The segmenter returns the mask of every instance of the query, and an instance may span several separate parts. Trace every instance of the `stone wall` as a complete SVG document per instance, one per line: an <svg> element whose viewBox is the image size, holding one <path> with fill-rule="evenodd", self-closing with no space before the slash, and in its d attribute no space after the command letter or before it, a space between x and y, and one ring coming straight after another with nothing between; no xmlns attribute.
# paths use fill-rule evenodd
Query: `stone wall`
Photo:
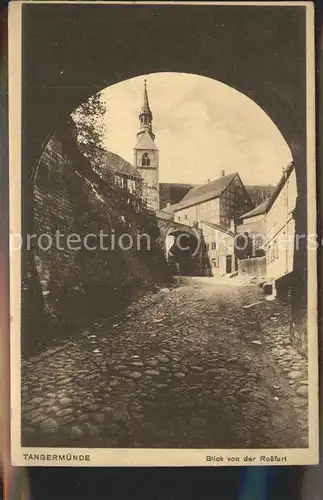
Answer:
<svg viewBox="0 0 323 500"><path fill-rule="evenodd" d="M66 328L82 325L87 321L111 314L122 307L142 290L153 288L157 282L161 283L170 279L167 266L162 249L157 244L159 233L155 218L144 210L139 210L118 194L113 186L93 171L88 160L80 153L73 135L67 129L51 136L45 145L35 168L29 194L32 201L26 227L29 233L36 235L30 240L30 249L23 253L23 327L25 331L22 337L31 342L43 336L47 327ZM136 242L137 234L147 233L150 238L150 250L146 249L143 238L140 247L136 244L128 250L121 249L117 243L112 249L112 234L117 242L120 234L130 234ZM87 236L87 245L96 249L90 250L77 244L78 249L70 250L66 244L66 237L73 234L79 235L83 243ZM111 237L104 241L109 250L100 250L98 236L100 229ZM57 245L56 230L62 235ZM41 236L42 249L35 238ZM54 244L46 250L51 237Z"/></svg>
<svg viewBox="0 0 323 500"><path fill-rule="evenodd" d="M293 315L293 317L290 329L290 340L292 344L304 357L308 358L308 318L306 310L300 310L298 313ZM316 327L316 325L313 326Z"/></svg>
<svg viewBox="0 0 323 500"><path fill-rule="evenodd" d="M290 342L303 356L307 357L308 351L308 333L307 335L308 327L308 317L306 307L299 307L298 310L294 312L290 326ZM283 276L275 282L277 293L277 298L287 302L292 306L291 302L293 290L293 274L292 272Z"/></svg>
<svg viewBox="0 0 323 500"><path fill-rule="evenodd" d="M240 276L261 277L266 277L266 256L263 257L255 257L248 259L243 259L238 261L238 272Z"/></svg>

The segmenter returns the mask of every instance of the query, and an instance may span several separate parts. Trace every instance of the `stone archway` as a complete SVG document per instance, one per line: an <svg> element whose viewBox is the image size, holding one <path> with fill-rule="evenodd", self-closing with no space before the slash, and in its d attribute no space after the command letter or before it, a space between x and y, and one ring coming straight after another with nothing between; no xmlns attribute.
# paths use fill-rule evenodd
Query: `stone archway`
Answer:
<svg viewBox="0 0 323 500"><path fill-rule="evenodd" d="M155 6L136 6L136 16L131 16L133 6L109 5L109 16L106 16L106 6L95 5L90 9L85 5L24 5L24 23L33 27L32 34L27 31L24 41L24 54L26 61L24 72L24 113L27 119L33 117L33 126L26 131L26 148L38 150L47 133L55 129L55 122L65 117L95 92L101 89L132 77L159 71L192 73L218 80L236 89L249 97L263 109L277 126L288 143L295 157L301 155L305 142L305 96L306 86L305 63L305 20L306 12L304 8L264 6L255 7L231 6L184 6L178 9L165 5L162 10ZM120 37L119 25L128 13L127 36ZM41 18L52 19L50 34L45 24L40 22ZM79 60L71 57L77 46L82 56ZM149 26L149 44L147 44L147 32L139 29L141 25ZM187 37L187 26L198 36ZM81 34L87 31L92 33L91 40ZM238 68L231 61L244 60ZM191 57L202 49L203 57ZM132 53L132 58L120 57L120 53L125 54ZM109 46L118 47L118 51L107 51ZM67 34L69 39L68 52L65 40ZM267 57L261 57L265 48ZM255 59L258 63L255 73ZM90 57L94 51L96 58Z"/></svg>
<svg viewBox="0 0 323 500"><path fill-rule="evenodd" d="M173 274L184 275L204 275L205 246L203 236L200 230L172 221L157 217L157 221L160 233L160 244L163 249L167 263L171 267Z"/></svg>
<svg viewBox="0 0 323 500"><path fill-rule="evenodd" d="M173 236L174 240L172 245L167 252L167 260L169 265L172 263L176 270L176 274L180 275L189 276L195 275L199 273L198 258L196 258L196 253L198 249L199 242L195 236L182 231L174 230L168 234Z"/></svg>
<svg viewBox="0 0 323 500"><path fill-rule="evenodd" d="M307 234L307 219L306 118L306 8L302 6L236 6L192 5L181 6L163 5L162 9L157 5L76 5L23 4L24 39L23 64L23 106L24 122L31 125L23 129L23 158L24 190L28 189L29 171L35 163L43 141L52 130L56 130L75 108L98 90L132 77L162 71L192 73L218 80L236 89L249 97L263 109L277 126L289 145L294 158L297 181L298 197L295 214L297 234ZM293 287L295 311L305 308L307 292L307 257L306 242L302 239L302 246L294 255L295 277ZM126 28L120 38L120 29L127 17ZM146 31L140 26L150 26ZM109 7L109 17L105 14ZM91 33L90 39L85 33ZM73 57L77 53L82 57Z"/></svg>

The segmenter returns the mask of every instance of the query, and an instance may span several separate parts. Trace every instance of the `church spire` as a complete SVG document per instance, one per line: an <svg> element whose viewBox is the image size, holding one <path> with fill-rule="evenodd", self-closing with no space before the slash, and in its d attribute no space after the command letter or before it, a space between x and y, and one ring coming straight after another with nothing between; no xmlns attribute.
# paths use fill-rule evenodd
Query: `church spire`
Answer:
<svg viewBox="0 0 323 500"><path fill-rule="evenodd" d="M138 133L137 132L137 136L139 139L146 130L154 141L155 137L155 136L152 131L152 120L153 118L152 113L150 109L148 95L147 86L147 82L145 78L144 83L144 89L143 104L140 111L139 117L140 125L140 129Z"/></svg>
<svg viewBox="0 0 323 500"><path fill-rule="evenodd" d="M141 112L144 113L151 113L149 105L148 95L147 88L147 81L145 78L144 83L144 97L143 104Z"/></svg>

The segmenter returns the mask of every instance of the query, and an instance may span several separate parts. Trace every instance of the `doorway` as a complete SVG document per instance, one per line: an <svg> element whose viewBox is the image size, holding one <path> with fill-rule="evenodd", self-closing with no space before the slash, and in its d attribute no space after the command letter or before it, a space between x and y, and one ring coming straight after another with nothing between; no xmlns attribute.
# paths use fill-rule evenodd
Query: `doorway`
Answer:
<svg viewBox="0 0 323 500"><path fill-rule="evenodd" d="M226 258L226 274L231 274L232 272L232 257L231 255L227 255Z"/></svg>

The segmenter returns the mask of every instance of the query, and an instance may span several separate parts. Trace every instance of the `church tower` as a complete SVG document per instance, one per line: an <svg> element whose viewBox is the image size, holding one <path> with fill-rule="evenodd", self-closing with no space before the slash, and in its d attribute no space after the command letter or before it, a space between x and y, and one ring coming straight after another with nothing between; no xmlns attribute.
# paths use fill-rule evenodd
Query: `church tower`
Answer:
<svg viewBox="0 0 323 500"><path fill-rule="evenodd" d="M146 202L149 209L157 212L159 209L159 151L154 141L155 140L155 136L152 130L152 122L153 118L149 104L146 80L144 81L144 91L143 102L139 116L140 128L137 134L137 143L134 149L134 164L139 171L143 179L143 197Z"/></svg>

